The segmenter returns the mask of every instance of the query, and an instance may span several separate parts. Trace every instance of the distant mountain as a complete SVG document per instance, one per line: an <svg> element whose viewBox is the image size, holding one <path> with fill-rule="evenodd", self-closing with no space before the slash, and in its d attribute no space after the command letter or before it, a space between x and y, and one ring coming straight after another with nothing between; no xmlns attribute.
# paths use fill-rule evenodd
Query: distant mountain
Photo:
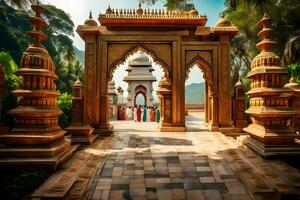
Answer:
<svg viewBox="0 0 300 200"><path fill-rule="evenodd" d="M185 86L185 103L188 104L204 104L205 102L205 83L203 82L199 83L194 83Z"/></svg>
<svg viewBox="0 0 300 200"><path fill-rule="evenodd" d="M75 56L80 63L83 64L84 64L84 62L85 52L81 50L80 50L76 47L74 45Z"/></svg>

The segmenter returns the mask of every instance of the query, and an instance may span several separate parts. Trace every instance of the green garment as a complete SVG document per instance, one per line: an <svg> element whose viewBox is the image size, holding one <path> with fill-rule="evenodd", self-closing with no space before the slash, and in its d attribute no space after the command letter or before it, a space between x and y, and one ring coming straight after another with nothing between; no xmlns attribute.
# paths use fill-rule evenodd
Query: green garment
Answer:
<svg viewBox="0 0 300 200"><path fill-rule="evenodd" d="M148 107L144 106L143 111L143 122L146 122L147 120L147 108Z"/></svg>
<svg viewBox="0 0 300 200"><path fill-rule="evenodd" d="M156 112L156 121L159 122L160 122L160 111L157 107Z"/></svg>

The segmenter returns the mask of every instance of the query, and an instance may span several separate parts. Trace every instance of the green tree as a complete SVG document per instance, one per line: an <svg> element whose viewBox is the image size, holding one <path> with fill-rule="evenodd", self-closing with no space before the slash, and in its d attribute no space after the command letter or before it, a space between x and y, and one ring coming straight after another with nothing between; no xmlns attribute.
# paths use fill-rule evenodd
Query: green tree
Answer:
<svg viewBox="0 0 300 200"><path fill-rule="evenodd" d="M81 79L79 80L83 81L84 69L82 64L77 60L74 62L74 74L76 78L77 79Z"/></svg>
<svg viewBox="0 0 300 200"><path fill-rule="evenodd" d="M75 59L75 53L73 45L72 46L68 46L66 47L64 56L63 56L65 60L69 62L70 65Z"/></svg>
<svg viewBox="0 0 300 200"><path fill-rule="evenodd" d="M265 12L269 15L273 22L271 26L274 32L272 39L278 42L273 49L277 55L281 57L284 65L286 66L292 63L300 62L300 23L299 25L300 17L300 12L299 14L300 5L297 0L289 0L285 1L275 0L226 0L225 3L226 7L225 12L230 21L239 28L239 33L232 41L233 50L232 55L232 68L234 68L233 74L237 74L237 70L243 70L238 73L241 74L243 80L250 68L248 66L243 58L251 59L255 57L259 52L255 45L261 40L256 34L261 30L257 27L257 23L262 17ZM236 76L233 76L232 80L235 82ZM245 55L241 57L242 53ZM241 62L243 66L238 63ZM238 51L235 49L241 49Z"/></svg>
<svg viewBox="0 0 300 200"><path fill-rule="evenodd" d="M294 63L296 64L292 64L288 66L288 71L291 77L292 75L296 80L299 84L300 82L300 63Z"/></svg>
<svg viewBox="0 0 300 200"><path fill-rule="evenodd" d="M1 116L1 122L6 125L10 127L12 127L14 123L14 121L12 117L6 114L7 111L13 108L17 105L17 98L10 93L12 91L18 88L19 84L21 80L19 77L13 74L15 72L18 70L18 67L8 52L0 52L0 67L4 67L5 83L6 88L4 94L4 95L2 99Z"/></svg>
<svg viewBox="0 0 300 200"><path fill-rule="evenodd" d="M49 26L44 30L49 39L42 43L46 48L53 59L55 66L56 64L57 71L63 71L65 66L69 63L74 61L74 54L73 42L68 36L74 34L74 24L71 20L69 15L62 10L55 7L51 5L43 5L45 11L44 18L49 22ZM7 2L1 1L0 4L0 51L5 51L10 53L13 59L18 63L21 59L22 54L31 42L29 37L27 37L26 32L32 28L28 21L28 17L30 13L24 10L17 9L11 6ZM71 91L70 83L67 87L64 91ZM65 80L62 82L69 82L75 80L71 79L67 81ZM61 90L60 85L64 84L58 84L58 89ZM72 77L72 75L66 77ZM66 76L62 77L65 79Z"/></svg>
<svg viewBox="0 0 300 200"><path fill-rule="evenodd" d="M20 8L24 8L28 7L31 3L37 2L33 0L4 0L5 2L10 3L13 5L14 5Z"/></svg>
<svg viewBox="0 0 300 200"><path fill-rule="evenodd" d="M7 52L0 52L0 67L3 67L5 72L5 76L7 77L13 75L13 73L17 71L18 69L18 67L14 60L12 59L11 55Z"/></svg>

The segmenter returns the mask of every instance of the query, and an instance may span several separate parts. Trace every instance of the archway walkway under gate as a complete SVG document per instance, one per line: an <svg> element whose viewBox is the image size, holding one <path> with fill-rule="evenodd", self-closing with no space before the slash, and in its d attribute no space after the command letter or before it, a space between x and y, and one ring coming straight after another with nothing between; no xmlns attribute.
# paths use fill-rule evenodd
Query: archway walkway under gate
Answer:
<svg viewBox="0 0 300 200"><path fill-rule="evenodd" d="M238 141L219 132L202 131L180 132L161 132L153 130L155 123L147 122L147 127L142 123L134 129L127 123L119 123L114 127L117 129L113 135L102 140L98 140L88 147L83 147L59 170L55 173L33 193L31 197L40 198L89 199L109 199L113 200L124 199L160 199L164 200L173 199L211 199L215 200L222 199L278 199L279 197L287 199L296 199L300 197L299 191L294 186L299 185L300 176L297 170L278 160L267 161L260 158ZM191 122L198 119L192 118Z"/></svg>
<svg viewBox="0 0 300 200"><path fill-rule="evenodd" d="M123 121L117 120L119 121L110 121L110 123L114 128L114 132L130 131L137 132L155 132L160 131L159 128L159 123L155 122L136 122L132 120L127 120ZM206 124L205 123L205 114L206 113L198 111L200 112L194 112L188 113L190 114L186 116L186 122L187 132L202 132L206 131L208 132L210 131Z"/></svg>

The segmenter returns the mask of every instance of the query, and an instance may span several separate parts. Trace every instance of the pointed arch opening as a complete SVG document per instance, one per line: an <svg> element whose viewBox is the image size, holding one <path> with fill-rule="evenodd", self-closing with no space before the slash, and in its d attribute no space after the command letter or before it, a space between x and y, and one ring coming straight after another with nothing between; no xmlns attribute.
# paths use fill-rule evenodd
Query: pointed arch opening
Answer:
<svg viewBox="0 0 300 200"><path fill-rule="evenodd" d="M158 57L152 53L150 54L152 51L144 49L139 46L126 51L122 56L113 62L114 63L109 66L108 75L109 73L108 80L114 81L116 89L120 85L123 91L122 97L123 95L124 102L121 106L117 103L116 113L116 117L118 114L118 110L121 110L121 117L110 118L110 124L118 127L119 123L116 123L116 119L124 119L122 116L122 112L124 109L126 113L125 120L128 121L125 123L133 123L138 122L134 117L134 109L138 109L138 107L142 105L143 113L146 105L147 113L147 120L145 121L150 121L148 114L148 109L150 115L150 110L159 107L159 99L156 92L158 88L158 83L161 79L161 78L166 76L169 77L169 72L166 63L162 61L158 61ZM157 123L157 127L155 129L159 127L159 123ZM131 113L128 116L127 112ZM155 124L151 125L155 127ZM110 84L108 84L109 89ZM109 107L113 105L108 105Z"/></svg>
<svg viewBox="0 0 300 200"><path fill-rule="evenodd" d="M140 43L132 46L122 54L123 55L114 61L112 63L108 68L108 79L111 80L114 73L118 66L123 65L126 63L127 59L135 54L140 51L143 52L151 58L152 62L158 65L163 71L165 76L171 79L170 69L167 63L161 58L157 55L157 53L145 45L145 44Z"/></svg>
<svg viewBox="0 0 300 200"><path fill-rule="evenodd" d="M211 91L213 84L213 70L209 64L199 55L198 55L191 60L191 61L186 64L185 69L186 69L185 74L185 82L186 80L185 88L185 97L186 119L186 124L188 129L197 131L202 130L208 130L208 126L210 122L212 110L211 109Z"/></svg>

